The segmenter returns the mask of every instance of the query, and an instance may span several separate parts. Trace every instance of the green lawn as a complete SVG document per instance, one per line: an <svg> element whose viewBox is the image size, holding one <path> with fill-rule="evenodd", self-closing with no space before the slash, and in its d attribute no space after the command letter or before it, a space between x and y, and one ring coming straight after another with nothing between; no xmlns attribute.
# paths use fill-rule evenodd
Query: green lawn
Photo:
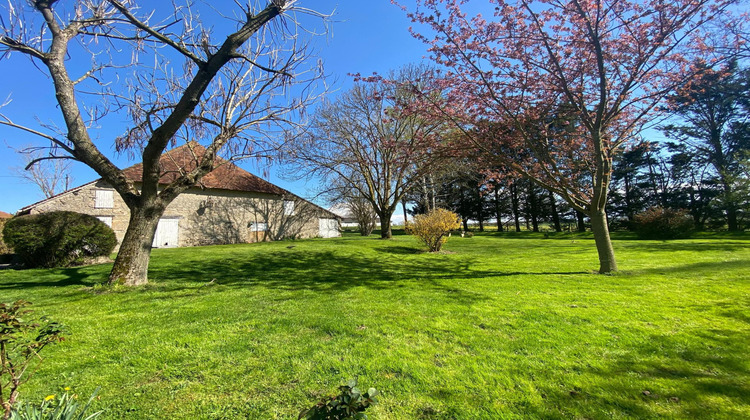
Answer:
<svg viewBox="0 0 750 420"><path fill-rule="evenodd" d="M69 385L84 397L101 385L99 408L107 408L105 418L154 418L257 419L290 418L350 378L358 377L361 385L382 391L379 404L369 412L374 419L631 418L750 418L750 236L711 236L668 242L622 239L614 241L621 271L612 276L591 273L598 266L593 241L586 235L487 235L451 239L441 254L423 253L413 237L399 236L391 241L353 237L333 239L153 251L149 286L132 290L102 288L109 265L55 270L0 271L0 301L31 300L38 312L69 325L70 339L45 351L45 363L24 391L24 397L35 400Z"/></svg>

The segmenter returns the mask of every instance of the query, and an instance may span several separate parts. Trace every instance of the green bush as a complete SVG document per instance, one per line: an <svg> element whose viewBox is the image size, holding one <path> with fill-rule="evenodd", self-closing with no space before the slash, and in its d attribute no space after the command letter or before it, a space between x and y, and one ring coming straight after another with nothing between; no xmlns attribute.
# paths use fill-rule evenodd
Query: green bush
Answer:
<svg viewBox="0 0 750 420"><path fill-rule="evenodd" d="M657 207L652 207L634 217L634 223L636 231L639 237L643 239L672 239L689 237L694 228L694 223L692 218L686 210Z"/></svg>
<svg viewBox="0 0 750 420"><path fill-rule="evenodd" d="M5 263L10 262L10 257L12 257L13 251L4 241L2 235L0 235L0 263ZM0 219L0 231L1 233L5 224L9 219Z"/></svg>
<svg viewBox="0 0 750 420"><path fill-rule="evenodd" d="M367 419L367 415L363 412L372 405L376 403L375 397L378 393L377 389L371 388L364 394L357 388L357 380L353 379L346 385L339 387L340 393L335 396L324 397L313 407L300 413L298 419L313 420L337 420L360 419Z"/></svg>
<svg viewBox="0 0 750 420"><path fill-rule="evenodd" d="M117 243L113 230L94 216L71 212L60 211L17 217L9 220L3 230L4 241L14 249L21 261L28 267L63 267L82 264L87 258L110 255Z"/></svg>

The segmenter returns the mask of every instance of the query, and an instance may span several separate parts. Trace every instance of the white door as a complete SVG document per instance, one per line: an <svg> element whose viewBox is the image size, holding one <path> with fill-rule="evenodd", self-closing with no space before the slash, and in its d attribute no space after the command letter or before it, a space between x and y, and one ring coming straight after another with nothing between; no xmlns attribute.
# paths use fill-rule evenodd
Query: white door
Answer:
<svg viewBox="0 0 750 420"><path fill-rule="evenodd" d="M339 237L340 235L338 220L336 219L329 219L319 218L319 236L323 238L328 238Z"/></svg>
<svg viewBox="0 0 750 420"><path fill-rule="evenodd" d="M159 220L153 242L151 247L158 248L169 248L178 246L179 232L179 219L175 218L163 218Z"/></svg>

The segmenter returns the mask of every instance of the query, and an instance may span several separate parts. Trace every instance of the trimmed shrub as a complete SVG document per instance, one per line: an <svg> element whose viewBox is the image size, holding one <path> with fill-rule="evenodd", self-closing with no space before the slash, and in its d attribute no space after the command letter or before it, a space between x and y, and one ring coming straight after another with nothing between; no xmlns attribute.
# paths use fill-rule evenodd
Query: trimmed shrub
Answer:
<svg viewBox="0 0 750 420"><path fill-rule="evenodd" d="M93 216L73 212L60 211L17 217L7 222L3 230L3 235L6 243L14 248L16 254L27 267L64 267L82 264L86 259L96 257L109 255L117 244L116 238L113 230L104 223Z"/></svg>
<svg viewBox="0 0 750 420"><path fill-rule="evenodd" d="M0 263L5 263L9 255L13 254L13 250L4 242L2 235L0 235ZM9 219L0 219L0 233L3 229L5 224Z"/></svg>
<svg viewBox="0 0 750 420"><path fill-rule="evenodd" d="M634 221L635 229L639 237L643 239L673 239L689 237L694 228L694 223L692 218L686 210L682 209L674 209L658 207L652 207L634 217Z"/></svg>
<svg viewBox="0 0 750 420"><path fill-rule="evenodd" d="M435 252L439 251L447 240L448 236L451 231L459 228L460 224L458 215L448 210L437 208L426 214L416 216L413 222L409 224L408 231L418 238L428 246L430 252Z"/></svg>

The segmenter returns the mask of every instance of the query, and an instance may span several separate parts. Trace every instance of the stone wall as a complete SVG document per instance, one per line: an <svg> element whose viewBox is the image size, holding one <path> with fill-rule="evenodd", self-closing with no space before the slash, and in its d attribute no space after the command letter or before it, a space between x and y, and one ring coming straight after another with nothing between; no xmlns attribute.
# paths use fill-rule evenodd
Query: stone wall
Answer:
<svg viewBox="0 0 750 420"><path fill-rule="evenodd" d="M309 238L318 236L318 218L322 216L319 208L295 197L283 197L266 194L240 192L221 190L200 190L196 189L178 196L165 212L164 217L179 217L180 246L239 243L276 240L288 238ZM294 208L291 214L286 214L283 201L294 201Z"/></svg>
<svg viewBox="0 0 750 420"><path fill-rule="evenodd" d="M331 217L318 207L295 196L285 197L268 194L194 188L178 196L167 208L163 218L178 218L179 234L179 246L190 246L239 243L276 240L288 238L308 238L318 236L320 217ZM97 190L114 191L104 181L96 181L41 202L30 208L30 214L59 210L73 211L111 219L111 225L120 243L124 236L129 220L129 210L119 195L115 191L111 208L95 208ZM293 208L289 202L285 207L284 201L294 202Z"/></svg>
<svg viewBox="0 0 750 420"><path fill-rule="evenodd" d="M114 230L119 243L123 238L129 222L129 209L121 198L106 182L99 180L65 192L54 197L43 201L30 208L29 213L34 214L55 211L72 211L80 213L88 214L99 217L112 217L112 222L111 227ZM110 208L95 208L96 190L113 191L113 206Z"/></svg>

